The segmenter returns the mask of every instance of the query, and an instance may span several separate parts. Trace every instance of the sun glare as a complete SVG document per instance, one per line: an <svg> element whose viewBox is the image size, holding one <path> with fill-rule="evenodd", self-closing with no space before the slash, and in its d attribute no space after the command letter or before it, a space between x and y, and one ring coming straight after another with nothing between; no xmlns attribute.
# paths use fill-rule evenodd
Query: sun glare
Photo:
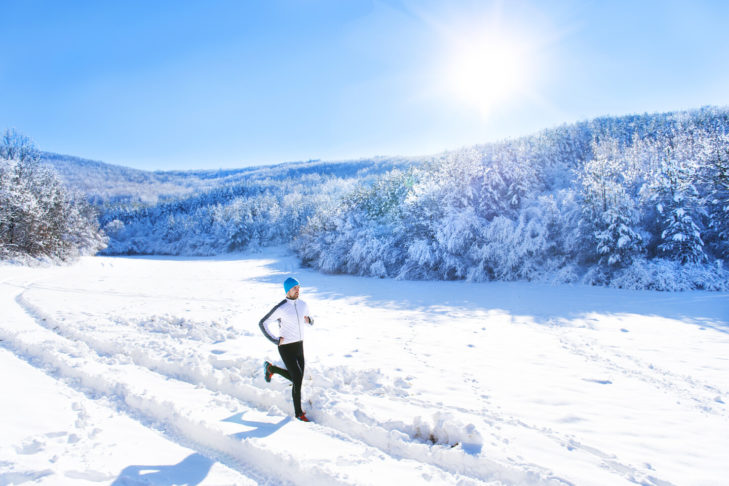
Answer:
<svg viewBox="0 0 729 486"><path fill-rule="evenodd" d="M437 12L420 10L419 15L432 29L436 45L431 65L432 83L429 88L449 107L478 113L483 119L492 118L497 112L513 106L522 99L540 99L538 86L543 80L546 58L546 48L559 37L550 26L550 22L536 10L508 9L502 1L480 4L470 9L451 8L445 7Z"/></svg>
<svg viewBox="0 0 729 486"><path fill-rule="evenodd" d="M475 36L463 36L454 40L449 48L445 70L445 86L451 97L478 110L482 117L487 117L495 108L512 100L526 88L529 77L529 61L526 50L518 44L500 35L479 34Z"/></svg>

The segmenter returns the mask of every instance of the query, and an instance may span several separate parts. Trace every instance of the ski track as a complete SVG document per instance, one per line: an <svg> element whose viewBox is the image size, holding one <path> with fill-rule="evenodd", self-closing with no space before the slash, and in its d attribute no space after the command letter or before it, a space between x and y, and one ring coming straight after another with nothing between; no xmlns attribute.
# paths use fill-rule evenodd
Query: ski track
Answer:
<svg viewBox="0 0 729 486"><path fill-rule="evenodd" d="M53 319L31 303L21 292L14 300L36 324L54 337L44 339L42 344L27 343L19 333L3 332L4 345L33 365L50 371L52 375L93 397L105 396L121 410L137 420L162 432L176 442L199 451L212 458L245 474L253 472L259 483L266 483L265 476L261 471L281 471L274 479L278 483L308 481L312 484L360 484L349 478L338 478L337 472L322 470L315 466L302 470L293 457L278 457L274 451L262 451L247 442L234 439L215 429L214 424L186 419L195 410L183 410L148 389L138 391L130 381L119 375L132 365L160 376L159 389L164 389L167 379L192 385L194 395L207 394L209 403L227 401L232 409L270 410L272 402L279 409L287 409L289 400L285 385L266 390L252 384L252 380L261 380L259 359L237 359L232 362L212 356L210 370L202 370L199 366L203 359L185 361L185 357L165 356L164 360L150 357L147 349L131 349L128 355L117 353L113 344L89 336ZM370 418L364 423L340 413L324 413L318 410L313 417L317 423L304 426L332 431L339 440L362 442L379 450L381 455L415 461L411 468L423 464L436 469L422 473L450 484L571 484L534 465L502 465L482 457L473 457L449 446L428 445L397 429L408 425L377 422ZM85 358L108 369L104 374L86 370ZM358 383L357 373L348 372L353 376L340 378L345 382ZM460 468L451 466L453 454L459 454ZM326 383L314 384L313 394L321 393ZM104 385L109 375L115 375L115 386ZM196 410L209 410L214 407L202 405ZM353 397L337 397L345 403ZM174 372L180 368L187 371L184 375ZM289 464L288 468L280 468L281 464ZM413 397L407 397L407 402L412 403Z"/></svg>
<svg viewBox="0 0 729 486"><path fill-rule="evenodd" d="M15 332L0 329L0 340L4 346L20 358L95 400L102 399L108 400L109 406L154 429L178 444L198 451L206 456L253 478L260 484L295 484L289 470L274 467L270 458L243 442L237 441L215 431L202 422L196 422L187 418L187 414L173 403L155 396L151 389L140 390L120 375L122 371L110 356L98 356L94 360L92 351L82 342L70 339L44 326ZM330 476L304 471L296 471L299 477L319 480L324 484L348 484L331 480ZM154 390L164 389L169 386L159 379ZM272 477L270 471L284 471L280 475ZM263 474L264 469L270 472Z"/></svg>
<svg viewBox="0 0 729 486"><path fill-rule="evenodd" d="M365 388L375 372L378 383L384 378L379 371L355 372L346 369L338 371L333 378L318 373L308 386L317 411L311 416L317 421L316 427L327 429L341 440L360 441L388 456L428 463L455 483L456 478L504 484L572 484L567 480L555 476L543 467L512 460L510 464L503 464L453 448L454 444L438 445L427 444L427 437L418 436L415 424L379 419L374 415L341 407L330 409L329 404L355 404L357 394L370 393ZM269 411L272 403L279 410L288 408L287 385L268 384L266 389L256 386L255 381L262 382L259 358L228 359L217 356L177 356L174 349L164 349L164 338L160 352L163 358L151 357L147 348L131 347L126 354L118 353L114 344L90 336L48 316L21 293L16 296L16 303L40 326L69 341L83 343L98 360L111 367L120 363L128 367L130 363L167 379L180 381L196 387L195 393L207 392L234 404L243 403L245 407ZM78 376L65 365L63 356L56 356L51 364L43 361L48 352L34 354L17 342L21 356L27 356L29 361L52 367L58 377L71 382L80 382L85 388L109 397L130 415L163 431L173 431L172 440L198 450L228 466L245 473L252 471L261 476L258 465L267 463L249 445L232 439L224 440L206 424L187 420L183 412L161 399L147 397L149 390L132 393L132 385L122 385L120 390L99 390L87 384L94 381L92 376ZM523 428L548 438L562 447L598 458L604 468L628 481L645 485L666 486L670 483L617 460L614 456L547 428L529 424L484 408L479 410L455 408L456 413L481 415L486 423ZM385 401L398 401L427 410L432 408L432 404L410 395L399 386L384 384ZM609 369L636 374L606 358L581 351L577 345L563 338L561 343L569 350L593 361L599 361ZM333 474L314 468L289 475L300 480L308 475L316 484L350 484L338 481ZM133 329L137 334L142 331L159 338L161 333L140 326ZM73 358L72 352L64 350L60 346L51 350ZM489 430L490 436L498 438L499 426ZM275 480L292 481L284 473ZM677 387L665 387L674 392L685 392ZM290 464L296 464L291 458L278 458ZM198 439L211 434L215 437L207 441ZM44 290L66 291L43 286ZM460 454L458 461L453 461L453 454ZM658 381L641 376L655 385ZM171 406L174 412L161 412ZM215 446L225 442L226 447ZM343 396L345 388L349 393Z"/></svg>

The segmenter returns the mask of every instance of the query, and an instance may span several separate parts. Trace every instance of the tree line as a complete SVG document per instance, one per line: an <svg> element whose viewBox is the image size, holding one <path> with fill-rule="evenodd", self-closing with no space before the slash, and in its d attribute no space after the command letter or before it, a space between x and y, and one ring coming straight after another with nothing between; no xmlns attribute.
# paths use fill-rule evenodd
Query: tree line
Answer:
<svg viewBox="0 0 729 486"><path fill-rule="evenodd" d="M222 173L190 173L195 180L222 177L231 183L196 190L192 195L155 197L147 204L134 194L115 193L115 201L100 201L98 221L90 204L63 189L58 180L36 166L37 155L29 141L15 133L6 133L1 153L3 212L0 227L4 254L21 250L29 254L71 254L101 250L105 234L109 242L104 254L210 255L277 244L290 244L303 263L324 272L411 279L526 280L565 283L574 282L630 288L669 290L700 289L729 289L729 276L724 263L729 255L729 110L709 107L688 112L605 117L546 130L532 136L477 146L418 160L384 159L329 163L313 161ZM177 187L185 184L185 173L175 173ZM164 180L167 175L155 173L155 179Z"/></svg>

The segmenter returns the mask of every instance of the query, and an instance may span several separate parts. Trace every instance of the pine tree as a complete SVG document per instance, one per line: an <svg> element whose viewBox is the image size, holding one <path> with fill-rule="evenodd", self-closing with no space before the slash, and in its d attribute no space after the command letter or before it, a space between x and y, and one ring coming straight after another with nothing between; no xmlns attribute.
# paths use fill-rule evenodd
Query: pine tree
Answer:
<svg viewBox="0 0 729 486"><path fill-rule="evenodd" d="M629 265L642 248L642 237L633 227L635 223L634 211L626 204L621 208L611 207L601 214L602 221L600 225L603 229L598 229L593 233L597 244L597 251L600 256L598 261L602 264L613 267L624 267Z"/></svg>
<svg viewBox="0 0 729 486"><path fill-rule="evenodd" d="M707 185L709 189L708 199L709 215L709 228L713 237L712 246L717 255L723 258L729 258L729 136L724 135L711 152L707 165Z"/></svg>
<svg viewBox="0 0 729 486"><path fill-rule="evenodd" d="M636 175L622 155L623 150L618 140L611 139L593 145L593 150L596 158L586 163L580 178L583 204L583 217L582 222L583 234L588 250L588 255L593 252L599 264L609 267L624 267L630 265L634 257L643 251L643 239L636 228L637 216L633 201L627 190Z"/></svg>
<svg viewBox="0 0 729 486"><path fill-rule="evenodd" d="M697 165L695 155L686 152L692 146L686 141L676 137L664 147L657 174L653 182L652 193L659 219L658 223L661 230L658 251L663 256L683 263L702 262L707 259L701 234L700 222L705 213L704 203L696 187Z"/></svg>

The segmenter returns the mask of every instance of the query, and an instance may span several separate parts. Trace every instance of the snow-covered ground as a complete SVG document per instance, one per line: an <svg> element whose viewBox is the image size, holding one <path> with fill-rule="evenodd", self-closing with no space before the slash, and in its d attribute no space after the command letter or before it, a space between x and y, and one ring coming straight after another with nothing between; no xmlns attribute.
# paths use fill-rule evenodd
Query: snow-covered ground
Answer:
<svg viewBox="0 0 729 486"><path fill-rule="evenodd" d="M704 292L676 293L637 292L591 287L508 283L420 282L323 275L301 268L287 251L273 248L262 253L212 258L84 258L72 266L39 268L0 265L0 369L0 486L27 483L52 485L225 484L383 485L388 484L720 485L729 479L729 294ZM262 360L279 361L277 351L259 332L258 321L283 295L281 282L290 274L298 278L316 321L305 342L307 365L303 391L304 407L314 423L293 421L289 385L277 375L269 385L262 379Z"/></svg>

